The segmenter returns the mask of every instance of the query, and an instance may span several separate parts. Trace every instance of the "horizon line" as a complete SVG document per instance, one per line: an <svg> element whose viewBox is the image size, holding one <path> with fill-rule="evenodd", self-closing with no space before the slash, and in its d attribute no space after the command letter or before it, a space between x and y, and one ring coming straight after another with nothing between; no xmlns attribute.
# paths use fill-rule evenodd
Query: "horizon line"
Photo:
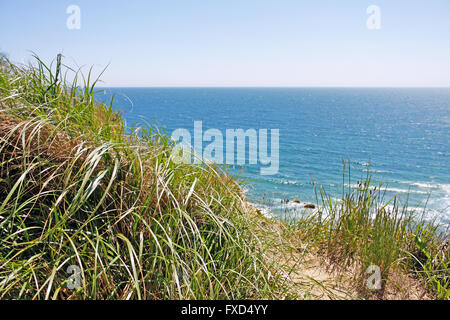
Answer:
<svg viewBox="0 0 450 320"><path fill-rule="evenodd" d="M338 88L347 89L384 89L450 89L450 85L448 86L209 86L207 85L203 86L199 85L193 86L160 86L151 85L147 86L96 86L96 88L151 88L300 88L307 88L305 89L314 88L333 88L340 89Z"/></svg>

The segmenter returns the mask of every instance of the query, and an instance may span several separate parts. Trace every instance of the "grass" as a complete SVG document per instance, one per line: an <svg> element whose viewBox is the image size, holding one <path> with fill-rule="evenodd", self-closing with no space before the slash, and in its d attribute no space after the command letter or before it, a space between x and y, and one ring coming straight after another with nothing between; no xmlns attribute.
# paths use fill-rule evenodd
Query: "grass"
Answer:
<svg viewBox="0 0 450 320"><path fill-rule="evenodd" d="M380 266L384 289L377 291L376 298L383 298L385 286L397 272L420 279L435 298L448 298L448 252L436 225L417 219L406 207L400 208L396 202L384 201L381 188L372 189L369 175L356 190L344 191L341 201L334 201L321 191L320 210L295 222L267 220L249 205L237 180L220 167L212 164L187 165L174 161L173 144L158 128L146 127L127 129L112 100L108 105L95 100L97 78L93 79L91 69L86 75L63 65L60 56L49 67L36 56L33 65L19 66L2 57L0 64L0 299L272 299L317 298L317 287L330 298L342 298L324 281L319 281L305 271L305 260L312 255L344 270L351 270L355 285L347 291L358 290L358 298L371 298L374 294L364 289L365 271L370 264ZM70 276L79 272L79 278Z"/></svg>
<svg viewBox="0 0 450 320"><path fill-rule="evenodd" d="M0 298L39 299L59 298L70 299L231 299L254 297L273 298L273 281L269 281L267 268L262 262L257 238L252 234L239 185L217 166L207 165L192 166L176 163L171 152L173 147L168 137L149 127L127 133L120 115L113 110L113 102L108 106L94 99L96 80L91 81L91 71L86 78L62 65L59 55L56 68L48 67L37 57L34 66L16 66L4 60L0 73L1 132L0 153ZM77 266L81 274L81 287L76 290L68 290L68 266ZM65 80L70 71L75 80L70 84ZM80 79L84 86L76 86Z"/></svg>
<svg viewBox="0 0 450 320"><path fill-rule="evenodd" d="M385 200L385 190L381 184L377 185L372 184L368 169L367 175L358 182L356 188L344 189L340 201L334 201L324 190L320 190L320 209L312 214L304 216L296 223L297 231L304 240L315 245L320 253L327 257L337 267L352 270L355 280L356 287L362 297L376 296L383 298L386 284L393 281L393 274L400 273L420 278L431 291L434 297L442 299L450 298L449 283L449 250L444 248L448 243L448 233L438 224L432 221L428 221L423 218L425 211L421 213L409 209L406 203L402 207L396 199ZM381 289L373 291L368 289L366 284L369 277L373 272L373 266L379 268L381 279ZM345 174L342 181L345 186Z"/></svg>

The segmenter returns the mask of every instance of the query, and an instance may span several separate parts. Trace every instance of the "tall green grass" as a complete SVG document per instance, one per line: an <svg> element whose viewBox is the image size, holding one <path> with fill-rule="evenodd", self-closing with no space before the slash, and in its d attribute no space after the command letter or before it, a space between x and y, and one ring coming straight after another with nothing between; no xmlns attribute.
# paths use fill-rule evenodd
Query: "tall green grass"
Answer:
<svg viewBox="0 0 450 320"><path fill-rule="evenodd" d="M302 238L306 241L314 243L320 252L330 259L333 264L340 268L352 270L357 284L357 289L363 297L374 296L383 297L386 284L395 280L390 276L398 272L420 278L437 298L450 298L449 277L449 250L444 248L448 243L448 232L435 222L424 219L425 210L418 212L408 208L407 202L402 205L395 199L385 199L386 190L382 184L372 184L369 168L366 173L353 189L348 181L348 189L343 190L341 199L335 200L321 188L318 196L320 209L313 213L302 217L296 224ZM382 285L381 289L373 291L367 288L368 273L371 274L369 266L375 266L379 268L381 275ZM342 185L346 186L345 161ZM347 177L350 181L350 171Z"/></svg>
<svg viewBox="0 0 450 320"><path fill-rule="evenodd" d="M35 63L25 66L18 66L3 59L0 67L0 299L211 299L272 298L274 294L274 279L270 280L267 266L262 261L261 242L252 231L250 219L238 184L217 166L180 164L173 160L171 140L148 126L127 133L121 117L114 109L113 101L107 105L95 100L97 78L93 80L91 69L86 76L62 64L60 55L49 67L35 55ZM68 289L72 268L80 269L81 286L73 290Z"/></svg>

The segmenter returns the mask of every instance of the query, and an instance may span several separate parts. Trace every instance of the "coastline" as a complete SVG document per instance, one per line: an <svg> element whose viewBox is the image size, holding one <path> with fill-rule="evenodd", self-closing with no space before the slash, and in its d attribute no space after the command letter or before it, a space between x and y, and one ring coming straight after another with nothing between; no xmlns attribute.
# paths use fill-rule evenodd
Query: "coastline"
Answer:
<svg viewBox="0 0 450 320"><path fill-rule="evenodd" d="M222 168L213 164L188 165L175 163L171 157L172 145L167 136L144 127L140 134L127 133L121 116L110 107L95 100L89 83L82 89L67 83L54 81L57 77L45 76L33 67L22 68L3 62L0 66L0 121L1 125L0 208L2 245L0 257L4 271L0 273L0 298L61 299L300 299L448 299L448 250L435 225L409 217L408 212L397 205L388 210L380 192L372 188L370 180L359 183L357 188L337 202L322 197L323 206L295 222L269 218L248 200L241 185ZM83 278L76 291L67 289L67 280L60 272L71 265L83 270ZM367 268L374 265L380 269L380 288L367 288ZM26 282L34 274L36 285Z"/></svg>
<svg viewBox="0 0 450 320"><path fill-rule="evenodd" d="M316 200L311 179L339 198L342 192L342 159L347 159L347 155L351 155L352 180L356 182L369 166L374 181L383 182L387 189L386 198L398 197L412 207L427 208L441 212L446 223L450 222L448 183L450 177L445 165L448 146L445 117L447 101L450 96L449 89L443 92L387 89L345 90L336 89L310 90L306 88L276 89L271 90L257 89L210 89L206 88L188 89L156 89L151 87L136 89L110 89L106 95L98 95L106 101L112 95L125 95L133 101L133 107L131 111L129 100L119 99L116 105L130 125L136 120L138 124L153 123L153 118L163 124L168 134L179 128L187 129L193 135L193 121L204 119L203 129L216 128L223 133L232 123L234 128L273 128L282 125L279 151L282 158L278 174L266 177L259 174L260 165L233 166L233 171L251 181L250 196L257 201L262 197L273 202L279 199L297 199L314 204ZM409 97L414 97L408 108Z"/></svg>

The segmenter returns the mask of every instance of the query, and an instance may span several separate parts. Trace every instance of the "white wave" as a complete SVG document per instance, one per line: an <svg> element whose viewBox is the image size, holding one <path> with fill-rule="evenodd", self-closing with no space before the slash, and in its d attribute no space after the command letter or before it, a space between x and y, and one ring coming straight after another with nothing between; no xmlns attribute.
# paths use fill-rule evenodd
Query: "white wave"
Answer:
<svg viewBox="0 0 450 320"><path fill-rule="evenodd" d="M375 169L371 168L370 170L371 172L380 173L392 173L392 171L379 169Z"/></svg>
<svg viewBox="0 0 450 320"><path fill-rule="evenodd" d="M273 219L274 217L273 211L271 210L269 206L264 205L256 203L251 203L254 207L261 211L261 212L266 218Z"/></svg>
<svg viewBox="0 0 450 320"><path fill-rule="evenodd" d="M418 194L427 194L430 192L424 191L411 189L407 189L391 187L386 186L382 185L381 188L378 186L370 186L369 189L372 190L376 188L380 190L395 193L406 193L413 194L411 193ZM345 186L354 189L362 188L363 187L356 184L349 184L351 185L345 184Z"/></svg>
<svg viewBox="0 0 450 320"><path fill-rule="evenodd" d="M446 194L450 196L450 184L439 184L439 188L443 190Z"/></svg>
<svg viewBox="0 0 450 320"><path fill-rule="evenodd" d="M424 189L440 189L444 191L448 194L450 194L450 184L445 184L429 182L424 182L404 181L399 181L399 183L408 185L413 186Z"/></svg>
<svg viewBox="0 0 450 320"><path fill-rule="evenodd" d="M423 188L430 189L438 188L438 185L433 184L429 183L419 182L415 182L411 183L407 182L408 184L419 187L419 188Z"/></svg>
<svg viewBox="0 0 450 320"><path fill-rule="evenodd" d="M355 161L353 162L362 166L369 166L370 164L369 162L363 161Z"/></svg>
<svg viewBox="0 0 450 320"><path fill-rule="evenodd" d="M418 194L427 194L430 192L424 191L409 189L394 188L390 187L383 187L382 190L385 190L389 192L398 193L404 193L413 194L411 193Z"/></svg>
<svg viewBox="0 0 450 320"><path fill-rule="evenodd" d="M276 179L271 179L268 181L274 183L278 184L291 185L297 185L299 186L304 185L298 181L294 180Z"/></svg>

